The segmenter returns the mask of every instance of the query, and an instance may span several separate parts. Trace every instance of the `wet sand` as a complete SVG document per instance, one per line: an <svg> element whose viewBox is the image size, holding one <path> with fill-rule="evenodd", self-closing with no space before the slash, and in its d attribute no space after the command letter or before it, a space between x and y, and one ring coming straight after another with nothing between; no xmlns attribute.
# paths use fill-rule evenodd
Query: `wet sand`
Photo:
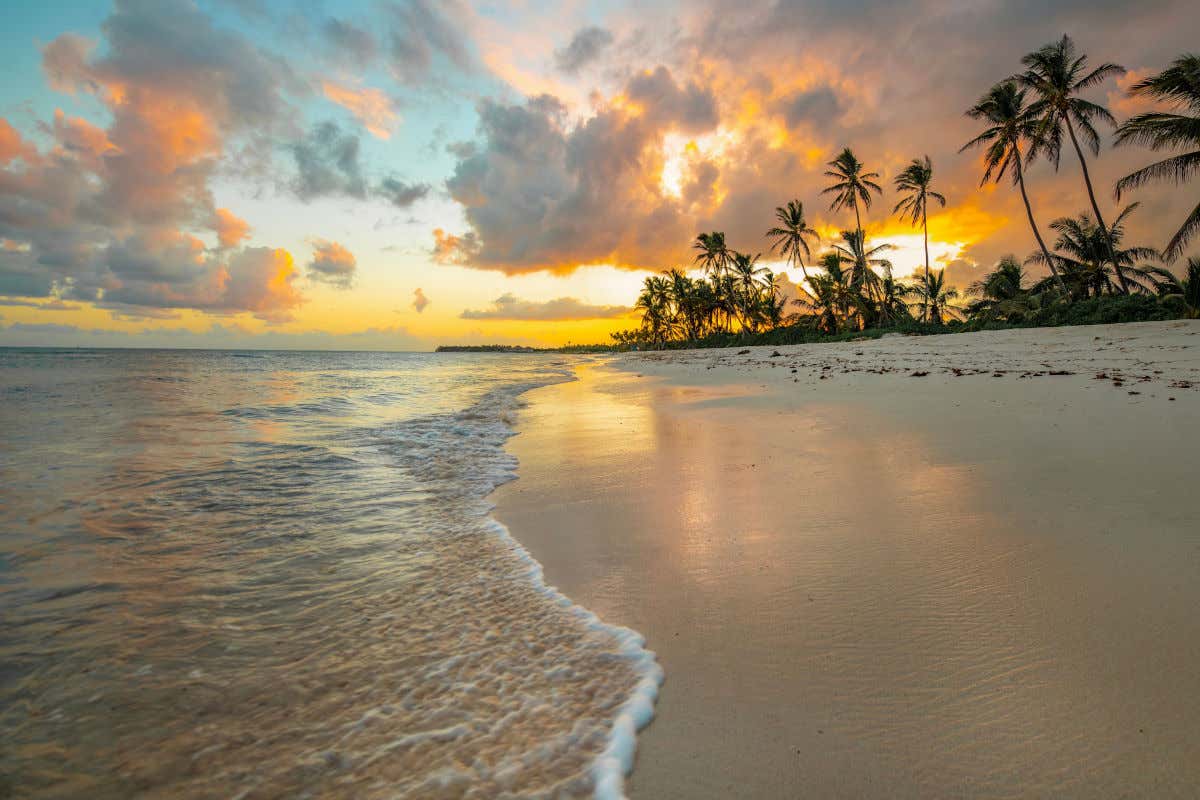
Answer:
<svg viewBox="0 0 1200 800"><path fill-rule="evenodd" d="M519 479L496 492L496 515L545 567L547 581L606 620L642 631L667 673L654 722L640 735L637 765L626 787L632 798L777 797L1193 797L1200 782L1200 449L1200 321L985 333L785 347L633 354L579 368L580 381L533 391L508 447L520 460Z"/></svg>

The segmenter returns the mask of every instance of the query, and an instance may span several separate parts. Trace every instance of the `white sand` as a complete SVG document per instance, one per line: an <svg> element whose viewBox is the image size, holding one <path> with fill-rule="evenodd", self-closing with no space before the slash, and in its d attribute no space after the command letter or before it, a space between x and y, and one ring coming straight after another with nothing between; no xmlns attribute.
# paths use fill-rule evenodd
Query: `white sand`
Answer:
<svg viewBox="0 0 1200 800"><path fill-rule="evenodd" d="M667 672L655 720L639 739L638 764L627 787L632 798L779 797L1196 797L1200 776L1200 321L1002 332L788 347L634 355L580 369L581 381L533 391L509 448L521 459L520 480L497 492L497 516L545 567L547 580L608 621L642 631Z"/></svg>

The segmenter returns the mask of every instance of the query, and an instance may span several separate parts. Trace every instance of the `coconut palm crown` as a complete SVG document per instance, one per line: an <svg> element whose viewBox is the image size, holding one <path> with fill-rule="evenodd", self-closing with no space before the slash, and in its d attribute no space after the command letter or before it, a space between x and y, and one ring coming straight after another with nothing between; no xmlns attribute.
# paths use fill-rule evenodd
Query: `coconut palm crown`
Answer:
<svg viewBox="0 0 1200 800"><path fill-rule="evenodd" d="M766 232L765 236L772 241L771 250L783 256L789 263L799 265L806 279L808 275L805 262L812 259L808 239L819 241L819 236L815 230L808 226L804 213L803 204L798 200L791 200L783 207L777 207L774 211L779 224Z"/></svg>
<svg viewBox="0 0 1200 800"><path fill-rule="evenodd" d="M1143 113L1133 117L1118 128L1116 145L1137 144L1158 151L1181 149L1185 151L1144 167L1121 179L1117 184L1117 195L1152 181L1169 181L1182 185L1200 173L1200 55L1187 54L1174 61L1169 68L1130 87L1130 94L1136 97L1150 97L1169 104L1173 110ZM1196 205L1163 250L1164 258L1170 262L1180 258L1187 244L1200 232L1200 205Z"/></svg>

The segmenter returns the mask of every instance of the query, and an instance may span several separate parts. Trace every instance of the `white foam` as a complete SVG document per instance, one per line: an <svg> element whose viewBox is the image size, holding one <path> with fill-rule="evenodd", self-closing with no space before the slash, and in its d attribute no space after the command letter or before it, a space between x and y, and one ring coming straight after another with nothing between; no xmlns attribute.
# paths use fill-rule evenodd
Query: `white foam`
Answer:
<svg viewBox="0 0 1200 800"><path fill-rule="evenodd" d="M619 707L608 734L606 747L590 767L594 784L594 797L598 800L624 800L624 777L632 770L636 748L636 733L651 721L659 688L665 677L654 652L646 649L644 637L632 629L606 623L593 612L575 603L544 580L544 568L511 534L505 526L492 518L487 521L492 530L512 545L516 554L529 568L528 576L538 590L557 603L567 607L591 629L601 631L615 640L620 654L626 658L639 679L630 697Z"/></svg>
<svg viewBox="0 0 1200 800"><path fill-rule="evenodd" d="M646 649L644 636L632 629L606 623L593 612L575 603L545 581L544 568L511 534L507 527L489 517L488 524L497 534L511 544L519 558L528 565L530 579L538 589L550 599L566 607L588 627L602 632L616 641L619 652L628 662L639 678L631 694L618 709L608 733L606 746L591 767L595 799L600 800L624 800L624 778L632 771L636 749L636 734L652 720L658 691L664 679L664 673L654 652ZM499 418L507 425L512 426L513 411L520 405L519 395L533 387L527 385L516 389L508 398L513 404L502 409ZM572 374L566 381L577 380Z"/></svg>

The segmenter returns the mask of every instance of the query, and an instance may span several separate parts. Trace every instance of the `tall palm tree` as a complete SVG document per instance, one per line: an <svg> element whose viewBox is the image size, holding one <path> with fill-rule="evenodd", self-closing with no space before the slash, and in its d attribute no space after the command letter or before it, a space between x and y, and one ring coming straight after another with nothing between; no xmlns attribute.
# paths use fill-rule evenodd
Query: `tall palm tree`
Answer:
<svg viewBox="0 0 1200 800"><path fill-rule="evenodd" d="M861 235L863 231L860 210L860 205L869 210L872 201L871 192L882 195L882 188L874 181L880 177L878 173L865 171L864 166L847 146L835 159L827 164L831 169L825 172L826 176L836 181L821 193L835 195L829 209L836 211L849 207L854 209L856 222L856 231Z"/></svg>
<svg viewBox="0 0 1200 800"><path fill-rule="evenodd" d="M933 170L930 158L927 154L923 159L914 159L894 180L895 187L903 196L893 209L893 213L899 213L902 219L909 219L914 226L919 223L923 226L925 261L925 278L929 276L929 257L927 211L928 202L931 198L945 208L946 202L945 197L932 189ZM927 308L923 307L922 319L924 322Z"/></svg>
<svg viewBox="0 0 1200 800"><path fill-rule="evenodd" d="M723 273L731 262L732 254L726 245L724 232L715 232L709 233L702 233L697 236L693 244L693 249L698 251L693 262L701 265L708 274L718 275Z"/></svg>
<svg viewBox="0 0 1200 800"><path fill-rule="evenodd" d="M1121 179L1117 185L1117 195L1151 181L1168 180L1181 184L1195 176L1200 169L1200 55L1188 54L1176 59L1169 68L1130 87L1130 95L1150 97L1169 103L1177 113L1151 112L1138 115L1119 126L1116 139L1116 145L1131 143L1146 146L1155 151L1183 148L1187 151L1147 166ZM1200 205L1196 206L1163 250L1164 258L1170 263L1178 258L1187 244L1200 230Z"/></svg>
<svg viewBox="0 0 1200 800"><path fill-rule="evenodd" d="M819 241L819 236L815 230L809 227L804 215L803 204L798 200L792 200L784 207L776 207L775 212L779 225L767 231L766 237L773 240L771 247L773 252L777 251L787 259L788 263L799 265L807 281L808 275L805 264L805 259L812 259L808 239Z"/></svg>
<svg viewBox="0 0 1200 800"><path fill-rule="evenodd" d="M1087 55L1077 54L1075 43L1068 35L1025 56L1021 61L1028 69L1015 77L1020 84L1034 91L1036 98L1029 106L1029 114L1038 120L1034 146L1058 168L1065 130L1077 154L1092 209L1109 250L1110 261L1114 271L1119 273L1110 234L1096 199L1085 156L1079 140L1081 135L1095 157L1100 152L1100 138L1093 124L1097 121L1116 127L1116 121L1106 107L1081 98L1078 93L1098 85L1110 77L1126 73L1125 67L1112 63L1105 63L1091 70L1087 69ZM1121 280L1122 291L1129 291L1125 281Z"/></svg>
<svg viewBox="0 0 1200 800"><path fill-rule="evenodd" d="M1023 140L1031 138L1036 132L1036 125L1025 108L1026 93L1010 80L994 85L966 114L973 119L985 122L988 126L981 134L964 145L960 152L976 146L985 146L985 169L981 185L993 179L998 183L1007 171L1011 170L1014 182L1019 187L1032 231L1060 290L1065 291L1064 285L1035 220L1026 188L1021 145Z"/></svg>

